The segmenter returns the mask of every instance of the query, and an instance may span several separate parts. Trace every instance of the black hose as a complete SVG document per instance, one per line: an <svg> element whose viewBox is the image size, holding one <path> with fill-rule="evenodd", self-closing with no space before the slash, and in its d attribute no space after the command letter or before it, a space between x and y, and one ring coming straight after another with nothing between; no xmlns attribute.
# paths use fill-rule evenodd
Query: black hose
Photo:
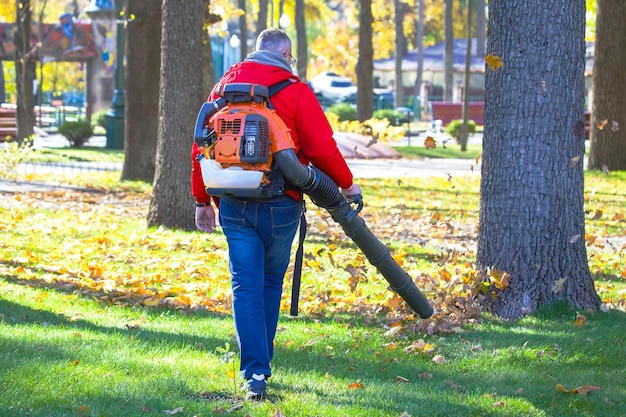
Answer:
<svg viewBox="0 0 626 417"><path fill-rule="evenodd" d="M317 168L310 166L305 166L300 162L292 149L288 149L273 154L284 176L311 198L315 204L327 210L332 217L363 252L371 264L375 266L378 270L390 284L390 288L402 297L412 310L416 312L424 320L433 314L433 309L424 295L417 287L412 279L399 265L391 255L387 247L379 241L375 235L370 231L365 222L358 214L360 210L354 210L341 194L338 187L331 178Z"/></svg>

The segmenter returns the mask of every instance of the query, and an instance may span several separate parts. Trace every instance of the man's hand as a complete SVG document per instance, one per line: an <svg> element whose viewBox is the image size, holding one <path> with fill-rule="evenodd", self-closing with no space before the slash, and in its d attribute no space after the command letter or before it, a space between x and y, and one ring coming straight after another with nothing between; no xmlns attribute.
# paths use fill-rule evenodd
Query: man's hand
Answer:
<svg viewBox="0 0 626 417"><path fill-rule="evenodd" d="M216 226L215 212L211 204L208 205L196 207L195 218L195 223L198 230L205 232L213 232Z"/></svg>
<svg viewBox="0 0 626 417"><path fill-rule="evenodd" d="M358 202L362 200L362 193L361 189L359 185L353 183L350 187L345 189L341 189L341 193L346 200L346 201L350 203L354 202Z"/></svg>

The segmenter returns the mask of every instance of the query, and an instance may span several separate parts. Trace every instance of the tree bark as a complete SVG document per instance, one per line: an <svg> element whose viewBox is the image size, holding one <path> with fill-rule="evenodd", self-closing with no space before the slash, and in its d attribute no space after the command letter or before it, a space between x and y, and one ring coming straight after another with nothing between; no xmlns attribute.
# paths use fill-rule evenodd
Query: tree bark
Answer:
<svg viewBox="0 0 626 417"><path fill-rule="evenodd" d="M626 32L623 27L626 16L626 3L622 1L606 0L597 0L596 37L593 76L593 89L590 149L588 165L590 169L626 170L626 81L623 64L626 60Z"/></svg>
<svg viewBox="0 0 626 417"><path fill-rule="evenodd" d="M295 18L297 54L297 74L301 80L307 80L308 48L307 33L306 29L305 12L305 7L304 0L295 0Z"/></svg>
<svg viewBox="0 0 626 417"><path fill-rule="evenodd" d="M34 103L33 82L35 75L36 60L35 49L32 44L31 37L32 8L30 0L16 0L16 24L17 28L15 34L14 41L16 57L15 58L16 80L16 99L17 107L16 111L17 123L17 134L16 141L21 144L25 140L31 137L34 131Z"/></svg>
<svg viewBox="0 0 626 417"><path fill-rule="evenodd" d="M202 11L203 0L163 0L162 16L161 67L161 81L159 105L159 122L155 179L147 220L149 227L160 226L190 230L195 229L193 200L190 184L191 161L190 152L196 118L200 105L206 100L201 89L202 81L202 33L204 13Z"/></svg>
<svg viewBox="0 0 626 417"><path fill-rule="evenodd" d="M267 28L268 10L268 0L259 0L259 10L257 22L256 27L256 35L257 39L260 33Z"/></svg>
<svg viewBox="0 0 626 417"><path fill-rule="evenodd" d="M399 0L394 0L395 46L395 106L400 107L404 106L404 89L402 65L402 61L407 49L406 44L406 38L403 31L404 11L404 4Z"/></svg>
<svg viewBox="0 0 626 417"><path fill-rule="evenodd" d="M358 119L362 122L371 118L373 114L373 53L374 55L372 40L373 28L372 30L373 17L371 7L371 0L360 0L359 29L359 52L356 69L357 71L357 112Z"/></svg>
<svg viewBox="0 0 626 417"><path fill-rule="evenodd" d="M443 101L452 101L453 95L453 61L454 40L453 25L453 0L444 0L444 70Z"/></svg>
<svg viewBox="0 0 626 417"><path fill-rule="evenodd" d="M126 90L125 99L125 159L122 174L122 180L138 180L152 183L154 178L158 128L158 120L155 116L159 110L159 97L161 38L161 6L160 1L126 0L126 15L134 17L127 22L125 44L126 55L125 86Z"/></svg>
<svg viewBox="0 0 626 417"><path fill-rule="evenodd" d="M538 306L562 299L577 308L596 309L600 303L588 266L585 242L585 221L583 203L584 180L582 158L584 154L584 129L580 126L584 109L585 23L585 5L583 1L557 0L549 2L512 2L508 0L491 0L487 52L502 58L503 67L486 70L486 98L481 177L481 197L477 265L482 273L492 272L492 292L489 305L498 316L512 319L534 312Z"/></svg>
<svg viewBox="0 0 626 417"><path fill-rule="evenodd" d="M238 0L238 8L242 10L243 12L239 17L240 46L240 61L244 61L248 54L248 44L247 42L248 38L247 17L246 4L246 0Z"/></svg>

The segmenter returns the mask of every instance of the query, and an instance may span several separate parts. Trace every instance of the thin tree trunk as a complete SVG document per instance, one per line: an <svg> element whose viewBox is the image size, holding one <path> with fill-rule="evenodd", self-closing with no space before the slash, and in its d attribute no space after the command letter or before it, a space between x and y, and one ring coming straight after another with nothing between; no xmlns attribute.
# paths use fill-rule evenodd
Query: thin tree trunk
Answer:
<svg viewBox="0 0 626 417"><path fill-rule="evenodd" d="M461 151L467 151L467 146L469 130L468 126L469 118L470 81L471 60L472 42L472 32L471 28L472 16L471 12L472 8L471 0L468 0L467 9L467 38L464 81L464 93L462 98L463 102L462 117L462 125L460 141Z"/></svg>
<svg viewBox="0 0 626 417"><path fill-rule="evenodd" d="M357 105L358 119L362 122L371 118L373 114L373 49L372 38L373 32L372 25L373 19L371 7L371 0L360 0L359 29L359 52L357 64Z"/></svg>
<svg viewBox="0 0 626 417"><path fill-rule="evenodd" d="M31 36L32 29L31 25L32 17L32 8L30 0L16 0L16 21L17 29L15 33L14 43L16 54L15 62L16 74L16 91L17 95L16 99L17 105L16 113L17 119L17 136L16 141L21 144L26 139L30 138L34 131L34 104L33 81L35 78L35 50L32 45Z"/></svg>
<svg viewBox="0 0 626 417"><path fill-rule="evenodd" d="M626 32L623 25L626 20L626 1L597 0L597 6L596 37L593 76L593 88L591 133L590 138L591 142L588 165L590 169L619 170L626 170L626 80L624 66L626 59Z"/></svg>
<svg viewBox="0 0 626 417"><path fill-rule="evenodd" d="M395 98L395 106L400 107L404 105L404 91L403 78L402 63L404 56L406 53L406 41L403 29L404 11L403 3L399 0L394 0L394 8L395 16L394 20L395 24Z"/></svg>
<svg viewBox="0 0 626 417"><path fill-rule="evenodd" d="M454 45L453 22L453 0L444 0L444 49L444 76L443 101L452 101L453 95L453 59Z"/></svg>
<svg viewBox="0 0 626 417"><path fill-rule="evenodd" d="M239 17L240 46L240 61L244 61L248 54L248 46L247 42L248 38L247 17L246 4L246 0L238 0L238 8L242 10L243 12Z"/></svg>
<svg viewBox="0 0 626 417"><path fill-rule="evenodd" d="M486 72L486 98L481 177L481 196L477 261L478 267L493 284L489 305L498 316L513 319L533 312L541 305L562 299L578 309L596 309L600 304L588 266L585 242L585 220L583 203L584 179L583 173L584 141L577 125L582 118L584 109L585 21L585 4L569 0L555 0L548 2L511 2L507 0L491 0L487 52L502 58L503 66Z"/></svg>
<svg viewBox="0 0 626 417"><path fill-rule="evenodd" d="M295 5L295 17L297 52L297 75L303 80L307 79L308 48L305 14L305 7L304 0L296 0Z"/></svg>

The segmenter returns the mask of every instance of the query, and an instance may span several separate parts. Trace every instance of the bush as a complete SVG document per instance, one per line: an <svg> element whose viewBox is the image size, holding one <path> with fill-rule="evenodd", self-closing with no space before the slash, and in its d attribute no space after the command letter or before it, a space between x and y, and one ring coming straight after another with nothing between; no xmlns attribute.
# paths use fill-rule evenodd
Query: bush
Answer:
<svg viewBox="0 0 626 417"><path fill-rule="evenodd" d="M58 129L58 133L66 137L70 143L72 147L79 147L83 146L86 141L93 135L93 130L90 123L86 121L66 121L59 125Z"/></svg>
<svg viewBox="0 0 626 417"><path fill-rule="evenodd" d="M463 122L462 120L452 120L445 129L445 132L452 137L458 142L460 141ZM472 134L476 132L476 123L472 120L468 120L468 134Z"/></svg>
<svg viewBox="0 0 626 417"><path fill-rule="evenodd" d="M347 121L351 121L358 120L357 110L356 107L348 103L339 103L331 106L326 112L336 114L339 118L339 122Z"/></svg>
<svg viewBox="0 0 626 417"><path fill-rule="evenodd" d="M391 126L401 126L406 116L402 113L393 109L382 109L374 112L372 116L376 119L382 120L384 119L388 120Z"/></svg>
<svg viewBox="0 0 626 417"><path fill-rule="evenodd" d="M91 117L91 124L93 128L98 127L100 127L106 129L106 117L105 119L106 114L111 110L108 109L100 109L92 114Z"/></svg>

